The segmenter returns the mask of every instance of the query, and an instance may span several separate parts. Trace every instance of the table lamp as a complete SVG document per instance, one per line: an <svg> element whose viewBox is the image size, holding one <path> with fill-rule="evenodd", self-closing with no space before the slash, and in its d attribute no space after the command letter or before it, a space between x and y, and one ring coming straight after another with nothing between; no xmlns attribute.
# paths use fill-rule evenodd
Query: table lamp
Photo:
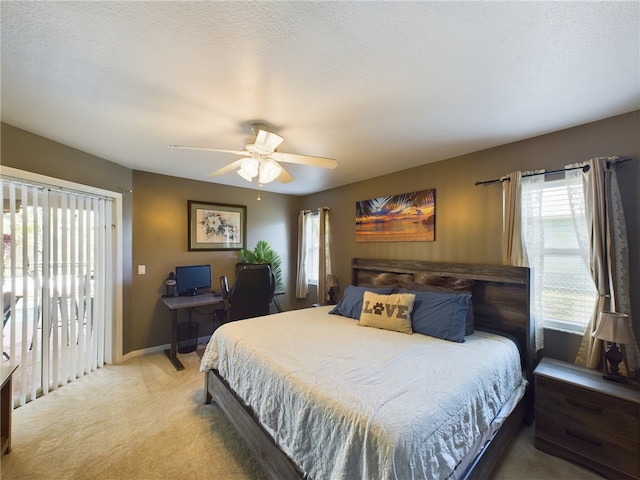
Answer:
<svg viewBox="0 0 640 480"><path fill-rule="evenodd" d="M628 344L633 343L633 338L629 328L629 317L625 314L614 312L601 312L599 318L596 330L591 334L594 337L610 343L604 355L609 365L609 369L604 371L603 378L619 382L624 382L625 378L619 371L618 366L623 359L623 356L617 344Z"/></svg>
<svg viewBox="0 0 640 480"><path fill-rule="evenodd" d="M332 274L327 274L327 283L329 299L329 304L333 305L337 303L335 297L336 293L336 289L339 287L338 283L337 276Z"/></svg>

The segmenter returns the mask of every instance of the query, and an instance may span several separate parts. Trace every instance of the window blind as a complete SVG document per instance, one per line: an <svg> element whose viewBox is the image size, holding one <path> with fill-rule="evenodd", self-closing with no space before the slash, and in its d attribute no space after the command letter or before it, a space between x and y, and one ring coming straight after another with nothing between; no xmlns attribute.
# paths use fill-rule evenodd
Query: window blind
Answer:
<svg viewBox="0 0 640 480"><path fill-rule="evenodd" d="M21 365L14 386L14 392L20 405L78 378L112 361L113 276L113 202L109 198L69 191L3 178L3 257L2 268L3 290L3 310L9 312L3 331L3 350L12 361Z"/></svg>
<svg viewBox="0 0 640 480"><path fill-rule="evenodd" d="M542 296L544 321L546 327L583 332L586 324L591 317L597 294L588 266L589 247L585 240L587 233L585 211L581 184L570 185L563 179L544 182L541 207L544 244L543 251L544 259Z"/></svg>

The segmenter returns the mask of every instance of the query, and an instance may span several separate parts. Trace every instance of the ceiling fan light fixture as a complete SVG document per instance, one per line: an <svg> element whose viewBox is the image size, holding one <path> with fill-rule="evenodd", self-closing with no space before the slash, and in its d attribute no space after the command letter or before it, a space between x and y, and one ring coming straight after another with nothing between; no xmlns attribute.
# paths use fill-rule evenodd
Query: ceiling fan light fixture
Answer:
<svg viewBox="0 0 640 480"><path fill-rule="evenodd" d="M245 172L240 169L240 170L237 171L238 175L239 175L244 179L249 182L252 182L252 177L251 177L245 173L247 172Z"/></svg>
<svg viewBox="0 0 640 480"><path fill-rule="evenodd" d="M269 131L267 126L262 123L251 123L251 130L254 135L252 144L250 139L247 140L242 150L231 150L190 146L169 145L174 148L182 148L234 154L243 157L224 166L208 175L215 177L235 171L246 181L251 182L257 177L258 183L262 185L277 180L281 183L293 182L294 178L281 163L291 163L301 165L306 165L324 168L335 168L337 164L336 159L280 152L276 152L276 148L284 141L283 137Z"/></svg>
<svg viewBox="0 0 640 480"><path fill-rule="evenodd" d="M274 161L270 159L267 159L260 162L259 173L259 183L264 184L269 183L275 180L279 176L283 169Z"/></svg>
<svg viewBox="0 0 640 480"><path fill-rule="evenodd" d="M259 160L252 158L247 158L242 160L240 169L237 172L241 177L250 182L251 182L254 177L258 175L259 171Z"/></svg>

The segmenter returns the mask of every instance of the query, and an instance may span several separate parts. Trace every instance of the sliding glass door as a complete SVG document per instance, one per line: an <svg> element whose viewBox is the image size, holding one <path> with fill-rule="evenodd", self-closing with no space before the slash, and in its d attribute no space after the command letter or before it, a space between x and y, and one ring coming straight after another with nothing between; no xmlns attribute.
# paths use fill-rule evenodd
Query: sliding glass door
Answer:
<svg viewBox="0 0 640 480"><path fill-rule="evenodd" d="M3 362L19 363L20 367L14 376L14 397L18 404L22 404L78 378L112 361L112 344L114 309L114 260L115 238L113 198L3 177L3 253L2 270L3 292Z"/></svg>

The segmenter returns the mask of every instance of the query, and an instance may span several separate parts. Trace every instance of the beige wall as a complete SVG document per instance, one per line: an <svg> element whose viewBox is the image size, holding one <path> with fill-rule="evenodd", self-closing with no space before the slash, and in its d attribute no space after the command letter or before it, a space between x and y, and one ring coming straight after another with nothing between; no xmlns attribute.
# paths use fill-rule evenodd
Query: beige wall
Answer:
<svg viewBox="0 0 640 480"><path fill-rule="evenodd" d="M640 111L629 114L416 168L303 197L295 197L262 192L262 202L256 202L257 191L134 171L2 123L1 162L6 165L114 191L134 191L124 197L125 222L123 236L125 248L124 263L124 317L123 352L127 352L164 344L169 342L169 315L158 302L166 275L178 264L212 263L214 280L223 274L232 274L236 252L188 252L186 247L187 199L248 206L248 247L253 248L259 239L266 239L283 257L287 288L282 304L286 310L310 305L316 299L312 294L306 302L294 299L297 225L297 215L299 208L331 207L333 264L342 286L350 282L349 262L352 257L398 258L479 263L501 263L501 190L499 185L474 186L475 181L492 179L514 170L551 169L601 155L630 156L636 160L618 166L629 237L633 311L640 313L640 197L637 193L640 177ZM355 202L388 194L408 192L428 188L436 188L436 242L356 244L354 230ZM575 339L553 333L548 336L547 348L553 356L562 357L577 347ZM640 314L636 312L635 331L640 338ZM137 265L146 265L147 275L137 275ZM206 332L210 324L203 316L201 332Z"/></svg>
<svg viewBox="0 0 640 480"><path fill-rule="evenodd" d="M189 252L187 248L187 201L191 200L247 206L247 248L253 249L259 240L266 240L283 258L283 280L287 286L285 295L278 297L283 309L292 309L296 304L291 295L295 268L296 234L295 221L299 207L299 197L261 192L261 200L257 201L257 190L233 187L138 171L133 171L133 268L134 272L132 290L134 301L130 351L168 343L170 339L170 318L167 308L159 301L164 289L164 282L169 272L179 265L211 264L215 288L218 288L220 275L227 275L232 283L238 251ZM192 319L200 323L200 336L210 334L213 326L210 307L195 310ZM138 265L146 265L146 275L137 275ZM180 321L186 320L186 312L182 312Z"/></svg>
<svg viewBox="0 0 640 480"><path fill-rule="evenodd" d="M553 169L599 156L618 155L637 159L617 166L628 228L630 254L632 311L636 312L634 324L636 335L640 338L640 208L640 197L637 192L640 178L640 110L631 113L586 125L434 163L307 196L302 199L302 208L314 208L327 205L331 208L333 265L342 286L350 283L349 261L355 257L365 257L497 264L502 262L501 229L502 209L500 184L474 186L474 182L493 179L515 170ZM354 226L355 202L390 194L398 194L431 188L436 188L436 238L434 242L377 243L356 243ZM550 334L546 353L562 358L569 348L571 357L576 347L576 339Z"/></svg>

